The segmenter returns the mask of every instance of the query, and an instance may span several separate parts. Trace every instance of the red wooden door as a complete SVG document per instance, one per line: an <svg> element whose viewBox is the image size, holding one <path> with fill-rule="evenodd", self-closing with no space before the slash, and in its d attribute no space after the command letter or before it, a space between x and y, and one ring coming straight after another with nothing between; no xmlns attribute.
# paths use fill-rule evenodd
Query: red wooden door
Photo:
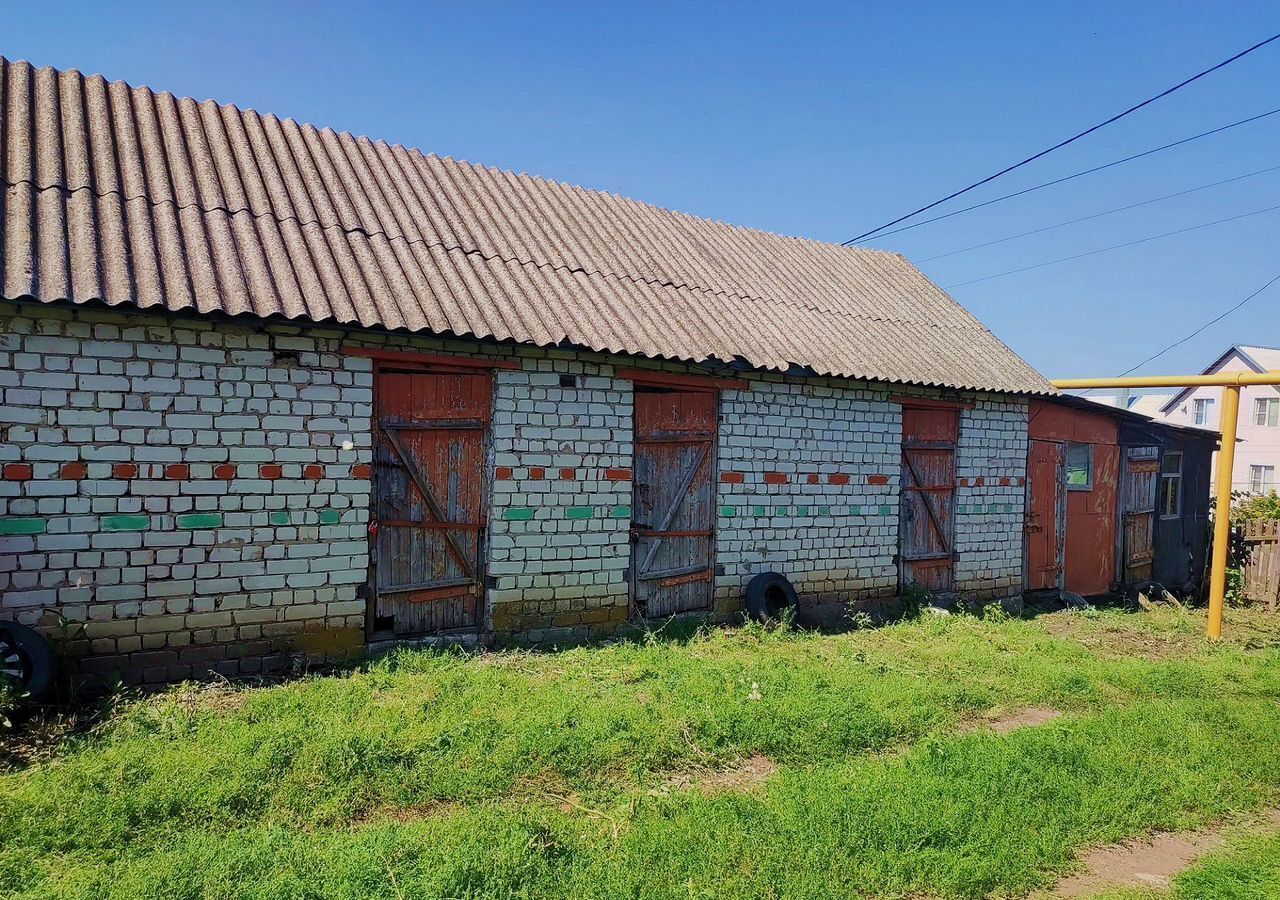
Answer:
<svg viewBox="0 0 1280 900"><path fill-rule="evenodd" d="M633 476L631 587L633 604L642 616L663 616L711 607L714 587L715 495L714 482L717 392L667 389L636 385Z"/></svg>
<svg viewBox="0 0 1280 900"><path fill-rule="evenodd" d="M487 497L484 488L485 441L491 406L491 377L486 374L382 371L377 380L378 430L375 443L375 517L376 627L389 628L396 634L422 634L478 626L483 596L483 536Z"/></svg>
<svg viewBox="0 0 1280 900"><path fill-rule="evenodd" d="M902 462L899 539L900 576L902 585L916 584L933 593L947 593L954 590L954 522L955 454L959 423L958 409L903 407Z"/></svg>
<svg viewBox="0 0 1280 900"><path fill-rule="evenodd" d="M1065 474L1066 457L1064 444L1054 441L1031 440L1028 461L1028 498L1025 524L1026 544L1026 561L1025 586L1027 590L1042 590L1060 587L1063 573L1066 505Z"/></svg>

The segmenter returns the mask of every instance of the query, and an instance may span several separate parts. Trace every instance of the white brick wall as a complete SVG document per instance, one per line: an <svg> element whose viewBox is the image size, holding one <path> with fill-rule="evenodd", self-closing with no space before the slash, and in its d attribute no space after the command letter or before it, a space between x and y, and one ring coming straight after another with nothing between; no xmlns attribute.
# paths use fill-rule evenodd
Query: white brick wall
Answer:
<svg viewBox="0 0 1280 900"><path fill-rule="evenodd" d="M491 434L486 629L498 636L556 642L617 628L628 617L633 393L608 356L320 328L10 303L0 305L0 465L0 614L49 628L60 614L86 626L74 652L94 657L97 670L135 668L150 678L180 677L216 663L226 671L254 671L260 656L297 651L322 654L350 650L363 639L364 601L356 596L367 575L373 363L341 352L345 343L518 360L519 369L497 368ZM873 599L895 593L901 421L898 393L937 397L940 391L770 374L748 376L751 388L723 391L719 413L716 611L738 610L745 582L762 570L784 571L809 600ZM961 592L988 598L1015 592L1020 586L1027 405L1020 399L969 392L947 392L964 403L957 459L956 581Z"/></svg>

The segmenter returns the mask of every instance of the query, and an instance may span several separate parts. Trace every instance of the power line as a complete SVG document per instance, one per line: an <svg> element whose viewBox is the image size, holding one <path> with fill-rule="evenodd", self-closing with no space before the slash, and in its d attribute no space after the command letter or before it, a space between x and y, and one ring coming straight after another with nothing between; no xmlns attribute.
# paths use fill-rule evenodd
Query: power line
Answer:
<svg viewBox="0 0 1280 900"><path fill-rule="evenodd" d="M1053 265L1148 242L1262 214L1280 209L1280 204L1270 207L1183 228L1135 240L1125 242L1002 272L945 286L947 290L957 287L969 285Z"/></svg>
<svg viewBox="0 0 1280 900"><path fill-rule="evenodd" d="M914 261L922 263L949 257L974 250L988 247L1012 240L1045 232L1175 198L1274 171L1280 170L1280 164L1252 172L1157 197L1058 223L973 245Z"/></svg>
<svg viewBox="0 0 1280 900"><path fill-rule="evenodd" d="M876 235L879 238L883 238L1001 202L1132 161L1243 125L1251 123L1280 113L1280 107L1272 110L1250 117L1107 163L1023 189L947 213Z"/></svg>
<svg viewBox="0 0 1280 900"><path fill-rule="evenodd" d="M1143 101L1050 147L916 210L842 243L848 245L857 242L974 189L1072 143L1149 105L1202 78L1238 60L1260 48L1280 38L1279 32Z"/></svg>
<svg viewBox="0 0 1280 900"><path fill-rule="evenodd" d="M1277 274L1257 289L1240 301L1216 317L1207 322L1183 338L1167 346L1126 371L1121 373L1119 377L1129 375L1168 352L1186 343L1213 325L1223 320L1262 293L1273 284L1280 280L1280 274Z"/></svg>

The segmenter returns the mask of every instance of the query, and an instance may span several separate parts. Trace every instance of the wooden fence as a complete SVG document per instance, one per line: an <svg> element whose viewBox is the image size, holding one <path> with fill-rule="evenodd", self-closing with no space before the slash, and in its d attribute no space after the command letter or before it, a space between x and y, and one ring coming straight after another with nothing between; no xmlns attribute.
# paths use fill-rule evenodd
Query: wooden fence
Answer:
<svg viewBox="0 0 1280 900"><path fill-rule="evenodd" d="M1249 549L1249 560L1243 568L1246 595L1255 603L1265 603L1269 611L1275 612L1280 594L1280 520L1259 520L1245 522L1236 526L1238 533Z"/></svg>

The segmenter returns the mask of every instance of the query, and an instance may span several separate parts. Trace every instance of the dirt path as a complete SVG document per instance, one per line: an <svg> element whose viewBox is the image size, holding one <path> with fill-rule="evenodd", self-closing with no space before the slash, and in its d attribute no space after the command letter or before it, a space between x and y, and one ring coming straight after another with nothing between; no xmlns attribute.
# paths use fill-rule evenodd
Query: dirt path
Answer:
<svg viewBox="0 0 1280 900"><path fill-rule="evenodd" d="M1226 845L1225 833L1233 826L1221 825L1213 828L1192 832L1161 832L1149 837L1095 848L1083 856L1083 871L1062 881L1051 892L1039 896L1057 898L1087 898L1107 890L1123 887L1167 888L1175 876L1188 868L1207 852ZM1280 808L1267 811L1256 827L1260 830L1272 830L1280 826Z"/></svg>

